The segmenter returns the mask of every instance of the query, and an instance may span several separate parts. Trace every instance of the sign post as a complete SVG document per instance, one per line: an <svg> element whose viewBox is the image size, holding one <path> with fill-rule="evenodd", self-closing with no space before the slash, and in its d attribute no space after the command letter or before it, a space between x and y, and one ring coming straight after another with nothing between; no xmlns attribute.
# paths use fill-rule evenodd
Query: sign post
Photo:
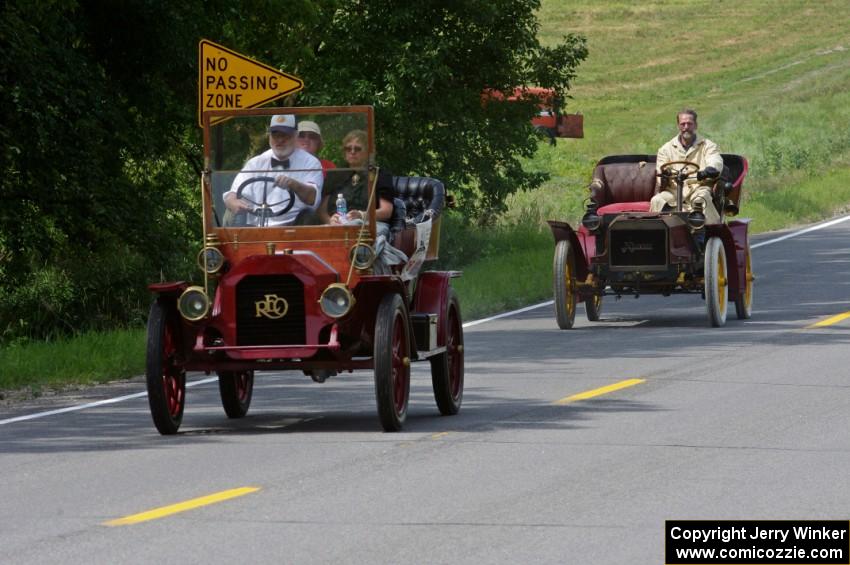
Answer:
<svg viewBox="0 0 850 565"><path fill-rule="evenodd" d="M266 103L299 91L303 88L303 81L297 77L285 73L233 51L211 41L204 39L199 42L199 123L203 128L203 112L210 110L254 108ZM226 117L216 116L209 121L211 125L226 120Z"/></svg>

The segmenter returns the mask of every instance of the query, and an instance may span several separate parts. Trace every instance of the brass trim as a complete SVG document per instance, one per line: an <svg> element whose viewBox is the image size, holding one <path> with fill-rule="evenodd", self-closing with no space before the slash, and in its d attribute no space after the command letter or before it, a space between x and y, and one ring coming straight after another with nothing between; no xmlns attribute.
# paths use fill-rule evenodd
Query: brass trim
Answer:
<svg viewBox="0 0 850 565"><path fill-rule="evenodd" d="M365 270L371 268L377 258L377 254L373 246L361 241L351 247L349 253L349 258L353 267L359 270ZM362 263L358 263L356 259L356 252L358 247L366 247L369 251L370 255L368 260Z"/></svg>
<svg viewBox="0 0 850 565"><path fill-rule="evenodd" d="M225 258L221 252L217 247L209 246L201 249L198 254L197 262L200 269L205 273L211 275L217 274L224 266L225 262ZM208 270L207 264L206 251L214 249L221 257L221 261L219 267L214 270Z"/></svg>
<svg viewBox="0 0 850 565"><path fill-rule="evenodd" d="M209 297L203 288L199 286L190 286L183 291L177 301L178 312L188 321L197 321L202 319L207 316L210 310L210 302ZM206 304L204 311L200 316L187 316L180 307L183 299L187 293L192 291L199 291L204 298Z"/></svg>
<svg viewBox="0 0 850 565"><path fill-rule="evenodd" d="M322 293L318 301L321 309L324 314L335 319L341 318L350 313L356 302L356 300L353 294L346 284L339 282L333 283L327 286ZM327 292L335 288L341 288L348 297L349 303L349 307L342 314L336 315L331 314L324 309L323 300Z"/></svg>

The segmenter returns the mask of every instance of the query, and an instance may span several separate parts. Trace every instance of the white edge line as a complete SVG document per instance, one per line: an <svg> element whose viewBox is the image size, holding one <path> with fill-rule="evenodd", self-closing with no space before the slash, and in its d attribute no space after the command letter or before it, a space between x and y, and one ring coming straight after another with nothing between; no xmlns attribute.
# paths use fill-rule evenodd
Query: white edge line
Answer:
<svg viewBox="0 0 850 565"><path fill-rule="evenodd" d="M529 311L554 304L554 300L550 300L545 302L530 306L525 307L520 309L503 313L486 318L465 323L461 326L464 328L470 327L481 324L498 319Z"/></svg>
<svg viewBox="0 0 850 565"><path fill-rule="evenodd" d="M70 407L7 419L0 421L0 425L8 424L28 420L101 406L147 396L146 392L137 393ZM794 232L769 240L752 245L751 249L776 243L801 235L829 227L850 220L849 215ZM465 323L461 327L466 328L548 306L552 305L555 301L551 300L493 316ZM218 377L211 377L186 384L189 387L215 382Z"/></svg>
<svg viewBox="0 0 850 565"><path fill-rule="evenodd" d="M820 224L803 229L799 231L790 233L771 240L768 240L751 246L752 249L776 243L791 238L811 232L819 230L850 220L850 215L842 217Z"/></svg>
<svg viewBox="0 0 850 565"><path fill-rule="evenodd" d="M43 417L65 413L116 403L132 399L146 397L148 392L141 392L132 394L69 407L22 416L0 420L0 425L35 419ZM185 384L187 388L216 381L218 377L212 377Z"/></svg>

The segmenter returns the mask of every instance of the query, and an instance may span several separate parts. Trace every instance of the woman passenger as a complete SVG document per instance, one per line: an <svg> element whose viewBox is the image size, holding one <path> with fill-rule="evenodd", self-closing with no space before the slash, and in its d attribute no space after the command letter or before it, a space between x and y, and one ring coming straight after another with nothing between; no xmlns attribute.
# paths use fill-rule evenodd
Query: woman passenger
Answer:
<svg viewBox="0 0 850 565"><path fill-rule="evenodd" d="M368 154L367 133L362 130L352 130L343 139L343 152L348 168L329 170L324 183L323 197L317 212L323 223L335 225L368 220L369 189L368 182ZM376 205L377 235L389 236L389 225L393 212L393 187L391 174L383 171L379 171L376 187ZM340 193L346 199L348 212L342 219L336 211L336 201Z"/></svg>

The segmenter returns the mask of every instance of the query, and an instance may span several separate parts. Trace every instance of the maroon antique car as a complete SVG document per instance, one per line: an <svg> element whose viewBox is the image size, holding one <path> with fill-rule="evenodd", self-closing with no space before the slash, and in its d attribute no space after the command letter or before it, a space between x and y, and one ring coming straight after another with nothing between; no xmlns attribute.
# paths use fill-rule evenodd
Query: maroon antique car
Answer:
<svg viewBox="0 0 850 565"><path fill-rule="evenodd" d="M365 176L370 206L374 201L376 176L373 109L369 107L325 107L218 111L205 113L204 142L205 170L200 181L204 245L198 256L201 281L195 284L183 281L150 284L156 296L149 315L146 376L150 410L157 429L163 434L175 434L181 425L185 402L187 371L216 372L222 403L228 418L246 416L252 399L255 374L260 371L298 370L319 383L336 374L362 369L373 371L378 415L385 431L400 430L407 416L412 362L429 360L436 404L441 414L455 415L461 407L464 381L464 358L461 308L449 281L460 273L421 270L422 264L437 257L441 213L446 200L443 183L429 177L393 177L396 214L389 237L378 237L375 208L371 205L362 222L339 225L275 221L293 207L294 196L290 188L274 191L277 172L244 170L248 159L270 148L269 118L278 113L321 124L325 145L323 157L340 162L342 139L350 131L366 132L369 167L355 170L338 169L337 173ZM249 185L256 185L251 208L242 222L224 206L223 193L234 190L245 199Z"/></svg>
<svg viewBox="0 0 850 565"><path fill-rule="evenodd" d="M700 294L705 298L709 323L716 327L726 323L728 301L733 301L739 320L752 315L753 281L747 219L725 221L738 213L742 186L748 167L747 160L740 155L723 154L724 171L700 170L697 164L683 161L665 164L660 173L668 177L677 188L677 205L675 209L654 213L649 211L650 200L656 192L656 158L652 155L619 155L604 157L595 167L590 188L590 201L577 231L565 222L549 221L556 243L554 259L554 297L557 323L561 329L573 328L577 302L583 302L589 321L599 321L604 296L688 293ZM721 216L721 224L708 224L701 209L685 211L682 201L682 188L685 181L697 176L713 185L713 202Z"/></svg>

